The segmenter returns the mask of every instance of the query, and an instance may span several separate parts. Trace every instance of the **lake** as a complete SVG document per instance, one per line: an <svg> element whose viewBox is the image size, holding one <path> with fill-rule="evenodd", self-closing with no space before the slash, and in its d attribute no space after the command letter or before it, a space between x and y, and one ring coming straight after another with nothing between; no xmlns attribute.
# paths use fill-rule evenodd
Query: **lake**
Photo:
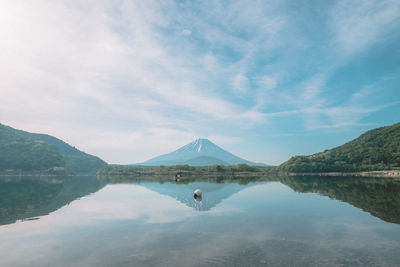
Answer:
<svg viewBox="0 0 400 267"><path fill-rule="evenodd" d="M184 179L180 182L122 178L99 178L87 176L75 177L0 177L0 266L325 266L400 266L400 181L392 179L357 177L270 177L232 179L222 178ZM201 189L204 194L200 202L193 198L194 189Z"/></svg>

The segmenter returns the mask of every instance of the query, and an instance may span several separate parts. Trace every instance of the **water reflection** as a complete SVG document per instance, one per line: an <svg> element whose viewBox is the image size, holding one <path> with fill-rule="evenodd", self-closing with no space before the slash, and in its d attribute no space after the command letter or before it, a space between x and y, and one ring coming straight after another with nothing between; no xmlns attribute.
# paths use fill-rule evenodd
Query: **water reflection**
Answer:
<svg viewBox="0 0 400 267"><path fill-rule="evenodd" d="M153 181L146 179L133 179L123 177L100 179L88 176L80 177L0 177L0 225L12 223L18 220L22 220L46 215L79 198L98 191L107 184L124 183L130 183L137 184L150 190L172 198L195 210L202 211L209 211L225 200L247 188L262 183L277 181L289 187L297 192L306 193L315 193L348 203L367 212L376 217L388 222L400 224L400 180L380 178L358 177L265 177L239 178L224 177L210 178L186 178L179 181L169 181L164 177L152 177ZM193 191L198 188L204 193L201 199L193 199Z"/></svg>
<svg viewBox="0 0 400 267"><path fill-rule="evenodd" d="M215 207L225 199L226 199L246 188L255 185L253 184L243 185L232 183L218 183L200 182L196 182L185 184L177 184L166 182L168 183L140 183L140 185L160 194L169 196L186 205L187 206L199 211L206 211L210 210ZM193 191L197 189L200 188L202 192L202 196L201 199L195 199L193 196Z"/></svg>
<svg viewBox="0 0 400 267"><path fill-rule="evenodd" d="M297 192L310 193L317 193L321 195L346 202L371 214L385 221L393 223L400 224L400 180L379 178L361 177L314 177L284 177L280 178L280 182L288 186Z"/></svg>
<svg viewBox="0 0 400 267"><path fill-rule="evenodd" d="M399 181L387 179L353 178L297 177L238 179L223 178L183 180L177 183L162 178L153 180L101 179L94 177L71 177L63 179L53 178L13 180L2 179L0 184L1 218L3 223L11 224L0 226L0 266L236 266L347 266L396 266L400 260L400 225L383 222L360 209L367 211L375 216L398 223L399 214L391 209L399 209ZM198 203L193 198L193 191L198 188L202 190L203 199ZM24 218L30 221L10 223Z"/></svg>
<svg viewBox="0 0 400 267"><path fill-rule="evenodd" d="M74 200L95 192L105 186L104 182L99 180L95 177L87 176L79 177L39 177L35 176L29 177L3 177L0 177L0 225L12 223L18 220L26 220L30 218L34 218L48 214L68 204Z"/></svg>
<svg viewBox="0 0 400 267"><path fill-rule="evenodd" d="M175 183L165 182L165 178L157 178L151 183L138 179L134 180L119 177L117 181L111 179L107 182L132 182L139 183L149 189L165 195L170 196L188 206L200 211L210 210L225 199L239 192L248 186L252 186L258 183L277 181L289 187L297 192L306 193L315 193L348 203L367 212L385 221L393 223L400 224L400 180L394 179L363 177L321 177L317 176L295 177L267 177L237 178L233 179L229 177L205 178L200 177L196 178L183 179L179 182ZM197 188L201 188L205 195L201 202L194 201L190 194Z"/></svg>

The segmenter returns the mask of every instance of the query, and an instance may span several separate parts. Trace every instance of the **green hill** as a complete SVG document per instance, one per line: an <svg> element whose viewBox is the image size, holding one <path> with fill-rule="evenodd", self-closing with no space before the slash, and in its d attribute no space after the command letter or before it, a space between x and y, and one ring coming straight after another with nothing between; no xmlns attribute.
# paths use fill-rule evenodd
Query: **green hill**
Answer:
<svg viewBox="0 0 400 267"><path fill-rule="evenodd" d="M383 127L368 131L357 138L341 146L319 153L309 156L296 156L285 162L279 167L281 171L292 172L347 172L390 169L400 167L400 122L391 126Z"/></svg>
<svg viewBox="0 0 400 267"><path fill-rule="evenodd" d="M61 156L61 160L66 163L59 165L50 165L54 163L51 160L47 165L51 167L56 166L65 166L67 169L77 173L93 173L107 165L108 164L99 158L83 152L61 140L52 136L45 134L32 133L20 130L17 130L7 126L1 125L2 128L8 129L9 134L16 136L20 139L28 140L45 145L50 148L56 153ZM10 154L13 161L18 161L19 158L24 157L30 158L30 154L26 154L22 148L20 150L6 151L6 155ZM15 169L9 164L11 160L4 162L5 169ZM41 170L44 168L39 168L33 164L28 170ZM1 143L7 144L11 140L1 138ZM4 158L9 158L8 156L4 156Z"/></svg>
<svg viewBox="0 0 400 267"><path fill-rule="evenodd" d="M62 155L58 152L56 148L45 143L45 142L18 134L13 128L0 124L0 170L21 170L25 171L40 170L46 170L55 166L61 167L65 166L65 161Z"/></svg>
<svg viewBox="0 0 400 267"><path fill-rule="evenodd" d="M82 173L92 173L106 166L107 163L95 156L83 152L61 140L50 135L44 134L31 133L19 130L15 130L20 134L24 136L29 137L45 142L45 143L54 147L62 154L65 160L65 164L66 168L75 172Z"/></svg>

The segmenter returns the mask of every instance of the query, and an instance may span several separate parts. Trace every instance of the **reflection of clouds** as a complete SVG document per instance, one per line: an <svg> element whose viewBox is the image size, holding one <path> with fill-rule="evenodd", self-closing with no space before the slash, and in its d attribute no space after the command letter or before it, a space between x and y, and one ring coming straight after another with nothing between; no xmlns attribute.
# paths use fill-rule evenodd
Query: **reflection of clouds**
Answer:
<svg viewBox="0 0 400 267"><path fill-rule="evenodd" d="M224 205L218 206L208 211L206 211L207 214L214 215L225 215L235 213L244 212L244 209L236 206L234 205L226 204L228 205Z"/></svg>
<svg viewBox="0 0 400 267"><path fill-rule="evenodd" d="M213 216L231 214L239 211L237 207L230 205L223 206L206 212L200 213L171 197L150 190L140 185L126 184L119 185L109 185L94 194L76 200L54 212L34 221L20 221L16 223L0 227L0 260L1 266L13 266L15 262L24 262L28 265L35 259L46 262L50 261L54 258L65 257L62 244L69 238L64 235L70 232L72 240L84 239L86 230L82 231L81 229L94 229L100 224L114 221L135 220L144 225L158 224L165 224L179 222L195 217L209 214ZM162 242L154 228L152 232L135 233L135 244L141 244L157 243ZM108 241L111 243L103 244L103 250L112 250L119 246L121 239ZM89 253L82 260L93 265L98 259ZM10 247L15 247L12 251L8 252ZM21 260L21 255L27 256ZM179 227L187 227L183 225Z"/></svg>
<svg viewBox="0 0 400 267"><path fill-rule="evenodd" d="M64 238L57 235L63 236L67 233L71 233L74 240L85 238L85 231L77 235L82 230L78 228L87 229L105 222L128 220L136 220L144 224L167 223L178 222L199 214L183 204L169 197L161 195L138 185L109 185L96 193L74 201L58 210L35 221L20 221L16 223L0 227L0 266L14 266L16 262L28 265L36 260L47 262L53 258L64 257L62 248ZM21 254L27 257L21 258ZM14 248L11 252L10 247Z"/></svg>
<svg viewBox="0 0 400 267"><path fill-rule="evenodd" d="M108 185L97 193L77 200L62 208L46 216L42 216L39 220L21 222L5 227L0 227L0 233L5 232L27 230L31 232L37 230L38 233L43 232L43 228L47 231L53 227L56 232L61 228L65 227L78 226L92 224L99 220L140 220L146 223L161 223L176 222L192 216L196 215L190 208L169 197L158 194L138 185Z"/></svg>
<svg viewBox="0 0 400 267"><path fill-rule="evenodd" d="M128 184L130 185L122 184L120 185L109 185L99 191L95 194L90 195L74 201L58 210L35 221L20 221L14 224L4 226L0 228L0 233L15 232L20 233L24 231L29 235L40 234L44 232L58 231L62 228L94 224L98 221L138 220L144 223L166 223L177 222L195 216L201 215L190 207L169 196L157 193L140 185ZM218 215L237 212L243 210L236 206L224 205L205 212L208 214Z"/></svg>
<svg viewBox="0 0 400 267"><path fill-rule="evenodd" d="M91 198L77 203L67 211L73 215L80 215L85 216L87 220L91 221L96 220L123 220L136 219L141 220L147 223L160 223L175 222L194 215L189 208L168 197L162 196L140 186L134 185L109 185Z"/></svg>
<svg viewBox="0 0 400 267"><path fill-rule="evenodd" d="M76 201L36 221L19 222L15 224L0 227L0 266L28 265L47 266L63 265L72 266L98 266L134 265L189 266L219 262L223 265L256 265L266 259L275 260L280 263L296 259L302 260L305 255L313 259L334 260L347 255L343 251L350 251L352 257L359 257L369 252L372 257L386 259L384 253L399 249L399 240L395 235L388 237L385 233L399 234L399 225L387 224L347 204L314 194L300 194L279 183L268 183L251 186L225 199L209 211L199 212L171 197L154 192L140 185L109 185L96 193ZM360 247L368 243L368 251Z"/></svg>

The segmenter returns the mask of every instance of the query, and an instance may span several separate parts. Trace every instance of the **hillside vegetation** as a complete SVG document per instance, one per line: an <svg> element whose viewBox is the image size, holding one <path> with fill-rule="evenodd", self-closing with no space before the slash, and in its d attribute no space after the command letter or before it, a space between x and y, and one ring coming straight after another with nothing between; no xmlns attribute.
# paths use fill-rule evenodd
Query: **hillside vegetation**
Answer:
<svg viewBox="0 0 400 267"><path fill-rule="evenodd" d="M52 136L45 134L38 134L14 129L10 127L0 124L0 170L7 170L5 169L30 171L37 170L45 170L57 166L66 167L67 169L76 173L93 173L102 168L106 167L108 164L99 158L83 152L61 140Z"/></svg>
<svg viewBox="0 0 400 267"><path fill-rule="evenodd" d="M285 162L279 167L281 171L294 172L347 172L390 169L400 167L400 122L391 126L383 127L368 131L357 138L341 146L319 153L309 156L296 156Z"/></svg>
<svg viewBox="0 0 400 267"><path fill-rule="evenodd" d="M36 140L32 138L20 135L14 129L0 124L0 171L9 170L21 170L25 171L40 170L46 170L55 166L59 166L61 167L65 166L65 161L62 155L57 150L55 147L49 145L42 141Z"/></svg>
<svg viewBox="0 0 400 267"><path fill-rule="evenodd" d="M56 148L58 152L62 155L65 161L65 167L69 170L79 173L93 173L100 169L106 167L107 163L95 156L83 152L61 140L52 136L45 134L41 134L31 133L19 130L15 130L20 134L24 136L30 137L43 142Z"/></svg>
<svg viewBox="0 0 400 267"><path fill-rule="evenodd" d="M176 174L180 174L184 177L198 177L221 176L259 176L276 174L276 167L254 166L250 166L246 164L229 165L229 166L222 165L202 166L190 166L186 164L184 165L162 166L138 166L110 165L106 168L101 169L98 173L100 176L119 177L161 176L162 176L168 179L172 178Z"/></svg>

